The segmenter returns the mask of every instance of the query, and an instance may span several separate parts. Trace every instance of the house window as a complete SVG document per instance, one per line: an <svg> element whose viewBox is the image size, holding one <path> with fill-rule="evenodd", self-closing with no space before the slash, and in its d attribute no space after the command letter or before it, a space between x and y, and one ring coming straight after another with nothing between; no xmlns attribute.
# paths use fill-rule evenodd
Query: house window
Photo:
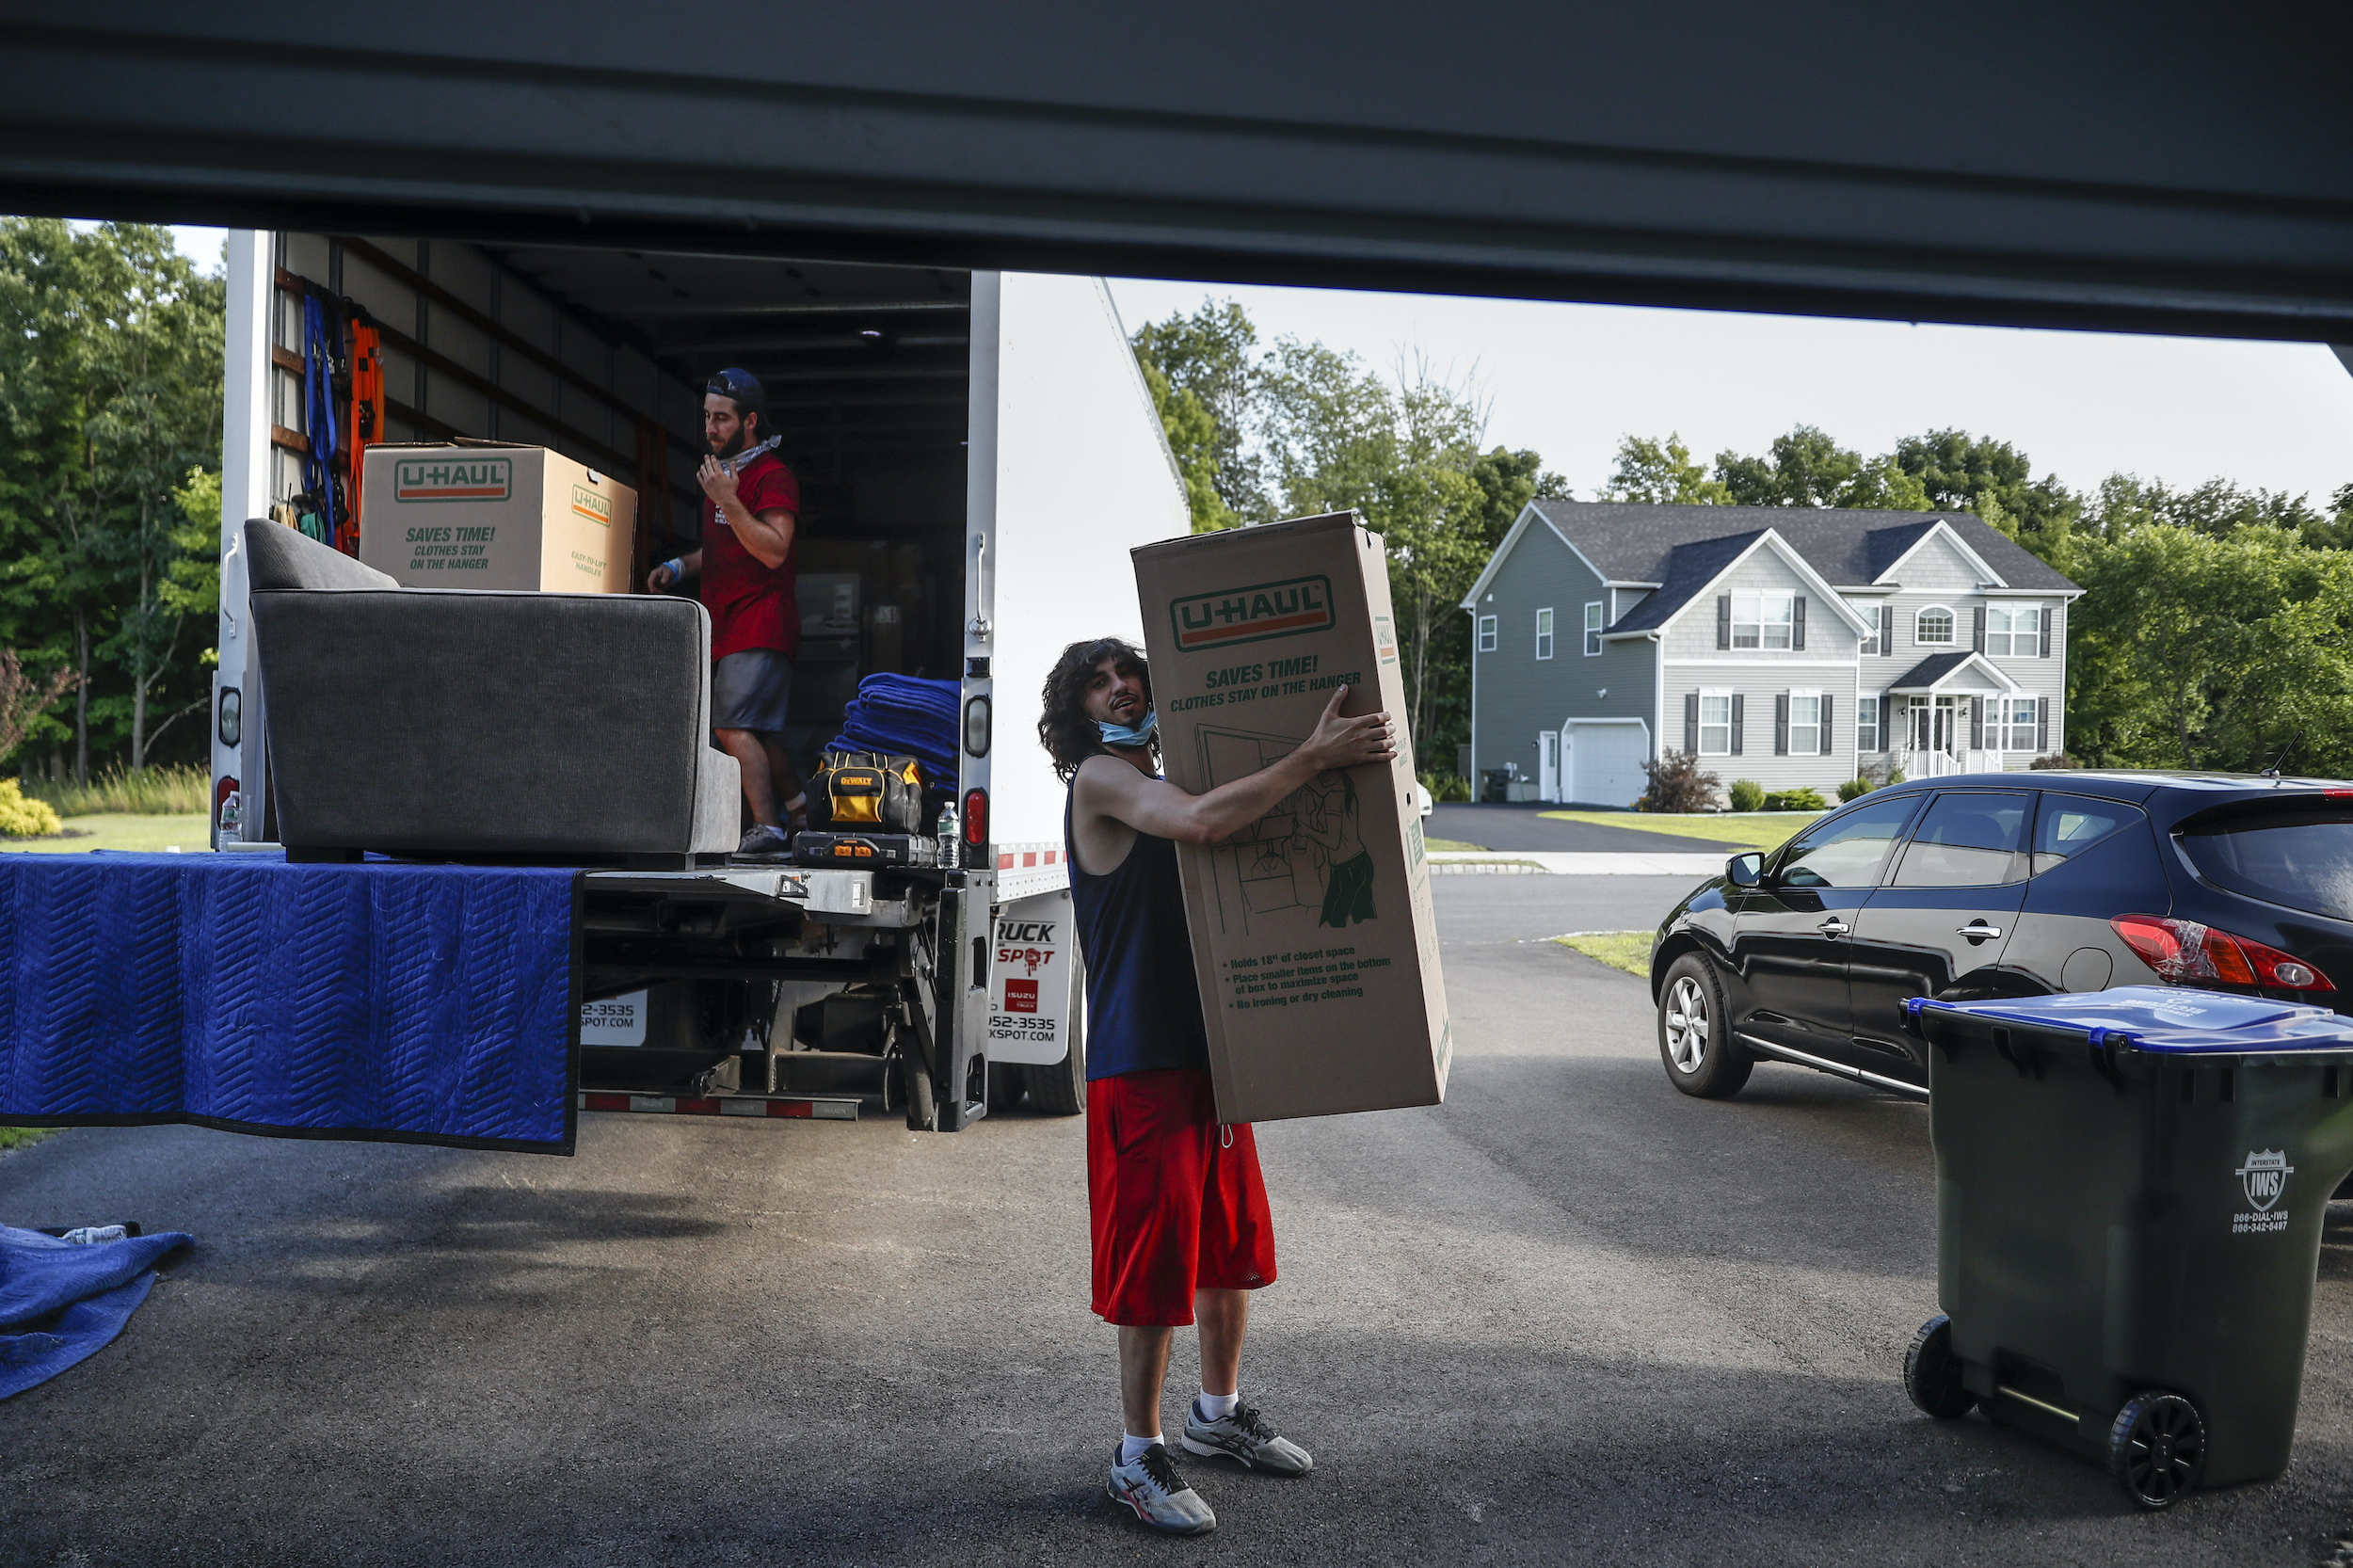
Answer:
<svg viewBox="0 0 2353 1568"><path fill-rule="evenodd" d="M1737 595L1732 596L1731 616L1732 647L1736 648L1789 649L1792 646L1792 628L1794 620L1794 595Z"/></svg>
<svg viewBox="0 0 2353 1568"><path fill-rule="evenodd" d="M1880 734L1881 698L1878 696L1860 696L1857 701L1857 749L1859 753L1877 752L1882 749Z"/></svg>
<svg viewBox="0 0 2353 1568"><path fill-rule="evenodd" d="M1604 604L1600 601L1591 601L1584 606L1584 651L1587 656L1596 656L1602 652L1602 632L1604 629Z"/></svg>
<svg viewBox="0 0 2353 1568"><path fill-rule="evenodd" d="M1861 641L1859 651L1863 656L1872 656L1881 653L1881 637L1880 631L1883 606L1876 603L1856 607L1866 622L1866 630Z"/></svg>
<svg viewBox="0 0 2353 1568"><path fill-rule="evenodd" d="M1553 656L1554 633L1554 611L1550 607L1536 610L1536 637L1535 657L1539 660L1550 660Z"/></svg>
<svg viewBox="0 0 2353 1568"><path fill-rule="evenodd" d="M1792 755L1813 756L1822 752L1820 723L1821 697L1818 693L1791 692L1789 701L1788 752Z"/></svg>
<svg viewBox="0 0 2353 1568"><path fill-rule="evenodd" d="M1999 750L2029 752L2036 748L2040 705L2038 697L1989 698L1993 711L1987 739L1990 746ZM2007 724L2003 724L2005 707L2007 711Z"/></svg>
<svg viewBox="0 0 2353 1568"><path fill-rule="evenodd" d="M1702 755L1725 756L1731 753L1732 699L1729 694L1703 694L1700 698L1699 749Z"/></svg>
<svg viewBox="0 0 2353 1568"><path fill-rule="evenodd" d="M1929 606L1918 612L1915 624L1915 642L1925 646L1951 646L1955 639L1955 617L1952 609L1941 606Z"/></svg>
<svg viewBox="0 0 2353 1568"><path fill-rule="evenodd" d="M1477 629L1477 648L1481 653L1497 651L1498 639L1498 617L1492 616L1484 616L1478 618Z"/></svg>
<svg viewBox="0 0 2353 1568"><path fill-rule="evenodd" d="M1990 607L1987 614L1986 651L1992 655L2025 657L2039 656L2041 649L2041 612L2039 607L2011 607L1997 604Z"/></svg>

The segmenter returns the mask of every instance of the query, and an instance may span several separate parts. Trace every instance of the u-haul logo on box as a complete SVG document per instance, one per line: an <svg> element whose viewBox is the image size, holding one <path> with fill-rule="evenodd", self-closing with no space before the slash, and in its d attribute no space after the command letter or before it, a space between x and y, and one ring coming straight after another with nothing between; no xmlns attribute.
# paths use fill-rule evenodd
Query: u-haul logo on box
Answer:
<svg viewBox="0 0 2353 1568"><path fill-rule="evenodd" d="M1174 601L1171 613L1178 648L1187 651L1327 630L1335 625L1329 579L1319 575L1194 596Z"/></svg>
<svg viewBox="0 0 2353 1568"><path fill-rule="evenodd" d="M611 499L585 488L576 485L571 488L571 505L575 514L605 527L611 527L613 504Z"/></svg>
<svg viewBox="0 0 2353 1568"><path fill-rule="evenodd" d="M512 459L505 458L436 459L400 459L396 464L394 500L405 503L505 501L512 493Z"/></svg>

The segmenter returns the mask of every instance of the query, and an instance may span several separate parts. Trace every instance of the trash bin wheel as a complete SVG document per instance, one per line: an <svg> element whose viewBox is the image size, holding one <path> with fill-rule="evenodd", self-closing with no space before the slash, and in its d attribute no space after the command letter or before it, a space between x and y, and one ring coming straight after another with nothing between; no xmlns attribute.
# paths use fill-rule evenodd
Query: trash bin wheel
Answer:
<svg viewBox="0 0 2353 1568"><path fill-rule="evenodd" d="M1977 1397L1963 1385L1961 1360L1952 1351L1950 1319L1941 1313L1928 1320L1915 1335L1904 1360L1904 1382L1907 1394L1921 1412L1941 1420L1957 1419L1966 1415L1977 1403Z"/></svg>
<svg viewBox="0 0 2353 1568"><path fill-rule="evenodd" d="M1737 1092L1749 1080L1755 1059L1733 1039L1730 1017L1714 967L1704 953L1692 952L1676 958L1664 976L1658 994L1658 1037L1661 1058L1673 1084L1683 1093L1699 1097L1726 1097Z"/></svg>
<svg viewBox="0 0 2353 1568"><path fill-rule="evenodd" d="M2154 1511L2166 1508L2199 1485L2206 1454L2206 1438L2202 1418L2191 1401L2177 1394L2151 1389L2125 1402L2111 1426L2108 1444L2111 1473L2138 1508Z"/></svg>

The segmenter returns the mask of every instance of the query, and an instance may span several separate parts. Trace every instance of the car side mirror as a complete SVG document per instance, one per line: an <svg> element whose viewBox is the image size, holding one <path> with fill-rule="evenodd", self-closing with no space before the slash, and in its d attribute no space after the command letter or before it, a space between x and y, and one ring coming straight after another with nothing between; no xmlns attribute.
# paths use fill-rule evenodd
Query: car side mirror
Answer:
<svg viewBox="0 0 2353 1568"><path fill-rule="evenodd" d="M1758 887L1764 879L1765 855L1761 852L1748 852L1730 857L1726 863L1725 874L1728 881L1737 888L1749 888Z"/></svg>

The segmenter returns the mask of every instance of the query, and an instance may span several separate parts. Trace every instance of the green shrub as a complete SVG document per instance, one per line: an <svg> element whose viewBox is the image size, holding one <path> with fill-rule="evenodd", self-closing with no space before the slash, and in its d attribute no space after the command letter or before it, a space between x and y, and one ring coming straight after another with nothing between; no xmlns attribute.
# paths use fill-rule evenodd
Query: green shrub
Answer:
<svg viewBox="0 0 2353 1568"><path fill-rule="evenodd" d="M1760 783L1746 779L1737 779L1730 785L1729 792L1732 809L1737 812L1753 812L1763 808L1768 796Z"/></svg>
<svg viewBox="0 0 2353 1568"><path fill-rule="evenodd" d="M1418 782L1428 791L1433 801L1438 803L1469 802L1473 798L1469 781L1449 773L1432 771L1417 775Z"/></svg>
<svg viewBox="0 0 2353 1568"><path fill-rule="evenodd" d="M1868 779L1857 776L1839 786L1837 793L1841 803L1849 802L1870 792L1873 786Z"/></svg>
<svg viewBox="0 0 2353 1568"><path fill-rule="evenodd" d="M1818 791L1810 787L1769 793L1764 797L1762 808L1769 811L1820 811L1828 809L1829 802Z"/></svg>
<svg viewBox="0 0 2353 1568"><path fill-rule="evenodd" d="M62 832L63 825L58 813L43 801L25 798L16 780L0 781L0 837L20 839L54 836Z"/></svg>
<svg viewBox="0 0 2353 1568"><path fill-rule="evenodd" d="M80 816L107 813L180 814L209 812L212 781L206 769L191 764L144 768L134 773L118 769L103 774L83 786L69 781L23 780L24 795L47 803L59 816Z"/></svg>

